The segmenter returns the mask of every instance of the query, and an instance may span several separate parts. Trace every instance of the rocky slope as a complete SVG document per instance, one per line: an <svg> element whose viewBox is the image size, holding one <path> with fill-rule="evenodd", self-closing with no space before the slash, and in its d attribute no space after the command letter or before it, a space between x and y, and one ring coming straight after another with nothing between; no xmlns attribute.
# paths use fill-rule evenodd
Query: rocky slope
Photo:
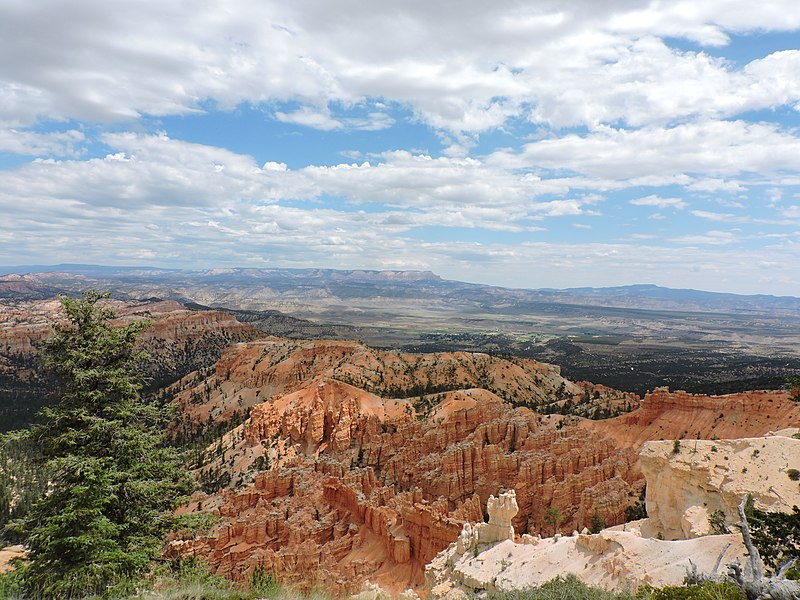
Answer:
<svg viewBox="0 0 800 600"><path fill-rule="evenodd" d="M514 523L522 531L541 531L548 506L561 507L567 525L585 525L597 511L610 522L622 521L625 506L638 496L640 477L635 454L596 437L561 415L542 415L504 401L500 395L535 406L559 395L579 400L587 390L560 377L557 367L528 360L504 360L480 354L456 353L413 355L375 350L354 342L301 342L271 338L228 348L210 378L180 382L184 389L176 396L188 420L198 423L224 419L251 406L250 418L207 450L208 465L199 471L201 482L219 482L223 473L233 473L228 490L197 498L186 510L213 510L226 520L212 536L175 543L175 551L208 557L215 571L241 579L257 566L276 571L281 578L308 583L309 574L324 574L325 582L337 592L350 590L368 576L397 589L413 584L421 586L424 565L459 533L463 521L481 518L481 506L499 487L516 488L521 509ZM596 402L619 398L617 391L598 388Z"/></svg>
<svg viewBox="0 0 800 600"><path fill-rule="evenodd" d="M211 511L223 520L208 536L174 541L172 552L205 557L216 572L242 579L260 565L281 578L310 585L318 578L336 593L354 590L367 578L399 592L410 584L422 588L424 565L456 538L464 522L480 520L487 497L504 489L515 489L519 510L512 523L518 533L537 534L553 531L544 521L548 507L560 509L563 532L588 526L596 512L609 525L623 522L625 508L637 500L643 483L637 449L646 437L674 440L693 422L709 434L796 424L800 417L785 393L703 398L659 391L648 396L639 409L615 419L592 421L560 415L542 415L529 409L560 395L573 402L587 394L602 401L619 395L612 389L582 387L562 379L556 367L526 360L504 360L481 354L455 353L412 355L375 350L354 342L302 342L272 338L229 347L208 378L196 376L180 382L177 398L185 415L184 427L225 419L251 408L250 418L210 446L198 474L208 493L197 495L184 511Z"/></svg>
<svg viewBox="0 0 800 600"><path fill-rule="evenodd" d="M687 438L700 439L749 437L792 426L800 422L800 404L789 401L789 393L785 391L755 391L724 395L712 395L690 394L680 391L672 392L666 388L659 388L646 395L638 410L616 418L603 421L585 422L584 426L613 439L620 446L639 448L645 441L664 439L673 440Z"/></svg>
<svg viewBox="0 0 800 600"><path fill-rule="evenodd" d="M429 597L453 600L470 597L473 591L511 591L542 584L554 577L570 573L591 585L617 590L648 584L653 586L680 585L688 572L695 568L701 573L712 574L718 565L738 561L747 572L749 563L741 534L715 534L709 527L710 512L718 510L727 523L738 522L737 506L744 495L751 494L760 508L772 512L789 512L800 503L800 487L786 474L791 465L800 465L800 440L780 435L720 441L688 440L675 451L672 443L667 441L647 442L642 449L641 462L646 479L648 519L603 530L593 535L587 531L544 539L525 535L516 544L513 539L491 538L484 541L474 535L472 526L466 525L457 540L435 558L425 571Z"/></svg>
<svg viewBox="0 0 800 600"><path fill-rule="evenodd" d="M567 402L591 414L597 407L608 412L629 410L638 405L638 396L586 383L576 384L563 378L557 366L526 359L500 359L485 354L460 352L449 353L415 354L376 350L358 342L289 340L277 338L268 338L229 348L217 364L214 373L209 379L181 382L182 391L177 399L188 419L203 422L210 416L225 418L233 412L300 388L316 377L323 376L340 381L384 397L407 398L417 414L428 414L443 392L476 387L485 389L516 406L559 408Z"/></svg>
<svg viewBox="0 0 800 600"><path fill-rule="evenodd" d="M660 534L666 539L688 539L711 533L710 516L718 510L728 523L738 522L737 507L745 494L750 494L757 508L764 511L790 513L793 506L800 506L800 488L797 481L790 477L791 469L800 469L800 440L780 435L766 437L725 440L687 440L678 445L667 441L649 442L643 446L640 457L641 469L648 483L646 500L649 520L648 529L654 535Z"/></svg>
<svg viewBox="0 0 800 600"><path fill-rule="evenodd" d="M261 334L253 327L241 323L223 311L190 311L178 303L170 301L136 302L109 301L108 305L118 315L117 322L122 323L136 319L148 319L153 324L140 336L140 345L151 357L142 367L146 380L147 389L154 390L182 375L214 364L224 348L234 342L253 339ZM52 390L48 376L41 368L38 352L39 343L52 333L52 324L61 318L58 300L32 301L6 301L0 302L0 430L28 424Z"/></svg>

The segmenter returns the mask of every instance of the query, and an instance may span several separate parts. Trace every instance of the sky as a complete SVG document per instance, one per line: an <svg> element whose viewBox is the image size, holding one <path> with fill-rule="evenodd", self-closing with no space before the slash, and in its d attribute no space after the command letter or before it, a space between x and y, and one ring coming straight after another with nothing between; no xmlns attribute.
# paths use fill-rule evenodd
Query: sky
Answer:
<svg viewBox="0 0 800 600"><path fill-rule="evenodd" d="M624 285L642 283L716 291L800 296L800 4L795 0L663 0L518 0L370 0L190 0L0 0L0 265L83 263L187 268L262 267L431 270L450 279L526 288Z"/></svg>

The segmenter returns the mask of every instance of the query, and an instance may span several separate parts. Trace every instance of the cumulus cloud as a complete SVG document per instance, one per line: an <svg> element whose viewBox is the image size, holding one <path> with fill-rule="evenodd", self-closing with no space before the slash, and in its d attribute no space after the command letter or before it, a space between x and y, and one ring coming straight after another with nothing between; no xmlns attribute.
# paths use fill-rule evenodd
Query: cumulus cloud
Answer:
<svg viewBox="0 0 800 600"><path fill-rule="evenodd" d="M0 128L0 152L22 155L49 155L63 157L72 157L79 156L82 152L82 146L86 136L80 131L74 130L40 133L31 131Z"/></svg>
<svg viewBox="0 0 800 600"><path fill-rule="evenodd" d="M489 159L493 163L511 168L540 167L565 170L598 180L619 179L634 181L648 177L651 185L668 185L676 182L676 177L683 176L683 183L690 184L699 179L734 177L753 172L766 176L777 175L783 171L797 172L800 168L800 138L772 123L738 121L703 121L687 123L668 128L645 128L634 130L601 127L585 135L570 134L559 138L537 141L526 145L521 152L498 151Z"/></svg>
<svg viewBox="0 0 800 600"><path fill-rule="evenodd" d="M689 235L673 238L672 241L676 243L695 246L702 246L706 245L713 246L718 246L732 244L739 241L739 237L734 233L729 231L712 230L700 235Z"/></svg>
<svg viewBox="0 0 800 600"><path fill-rule="evenodd" d="M282 162L257 163L252 157L221 148L175 140L163 134L114 133L102 138L111 150L105 157L82 160L37 160L15 169L0 170L0 204L10 236L0 247L0 260L17 262L46 248L64 260L129 262L149 251L164 264L183 266L194 264L273 264L299 266L430 268L449 276L518 285L522 280L534 284L542 266L518 280L516 261L552 260L546 271L553 277L560 268L569 270L572 285L587 284L602 271L607 277L622 277L615 260L632 265L628 281L653 280L652 273L677 273L673 259L697 260L693 253L676 254L665 246L644 250L638 245L664 239L683 248L739 248L737 233L713 230L702 235L666 236L634 229L627 244L574 245L549 236L549 220L591 216L613 215L617 205L603 194L578 192L563 183L475 158L434 157L402 151L386 152L363 162L292 169ZM436 236L417 234L426 228L488 231L526 236L521 244L458 241L435 242ZM683 208L681 199L653 194L635 199L632 203L663 209ZM742 222L737 215L697 209L691 213L698 218L722 222ZM485 270L468 267L469 258L494 268ZM343 199L335 208L322 200L328 196ZM784 217L798 216L795 205L784 208ZM583 221L571 224L595 236ZM739 259L746 261L751 251L740 250ZM645 262L637 253L650 253Z"/></svg>
<svg viewBox="0 0 800 600"><path fill-rule="evenodd" d="M131 120L143 114L164 115L201 111L209 99L224 109L245 102L297 101L304 106L291 112L276 111L277 118L324 129L339 128L342 117L324 112L335 105L348 106L368 98L385 98L409 106L416 116L437 129L478 132L500 126L511 117L525 117L554 126L624 122L638 126L696 115L730 116L746 110L796 104L800 99L797 51L777 52L740 68L702 52L677 51L664 44L663 36L689 38L711 47L726 44L730 33L799 28L796 6L784 0L756 9L744 1L714 0L689 8L683 3L642 4L633 1L516 3L454 2L351 4L309 0L290 3L235 1L223 5L145 0L129 6L91 0L76 3L44 0L35 3L11 2L4 7L0 31L0 120L23 124L42 118L74 118L95 121ZM368 118L373 126L386 120Z"/></svg>
<svg viewBox="0 0 800 600"><path fill-rule="evenodd" d="M527 3L474 0L396 3L315 0L208 3L142 1L133 4L13 0L3 7L0 22L0 162L0 208L8 218L0 237L0 261L19 263L47 248L64 260L224 264L429 268L453 277L535 285L541 278L576 285L648 281L691 272L681 284L743 285L742 281L797 288L784 277L797 262L796 225L800 215L794 199L800 186L800 137L778 117L800 108L800 49L785 49L737 60L723 58L725 47L743 34L800 30L800 12L792 1L709 0L701 3L579 0ZM275 151L255 158L239 151L159 133L160 117L231 111L244 103L306 139L349 139L323 160L299 160L271 139ZM681 216L716 223L764 227L757 245L752 232L681 230ZM406 133L421 126L443 149L429 148ZM576 245L558 237L578 231L587 244ZM396 137L377 137L398 129L402 119L410 126ZM744 237L759 248L741 249Z"/></svg>
<svg viewBox="0 0 800 600"><path fill-rule="evenodd" d="M679 210L685 208L688 204L683 200L679 198L663 198L655 195L648 196L631 200L629 204L640 206L645 206L656 207L661 209L672 208Z"/></svg>

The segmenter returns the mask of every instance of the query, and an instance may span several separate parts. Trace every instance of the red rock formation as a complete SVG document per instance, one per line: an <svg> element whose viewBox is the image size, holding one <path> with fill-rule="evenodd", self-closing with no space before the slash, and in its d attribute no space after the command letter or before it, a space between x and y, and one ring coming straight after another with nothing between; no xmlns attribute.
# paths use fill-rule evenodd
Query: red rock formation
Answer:
<svg viewBox="0 0 800 600"><path fill-rule="evenodd" d="M520 533L541 531L547 507L558 506L565 516L565 527L586 526L597 509L608 522L618 522L639 480L633 453L617 451L610 443L556 417L543 417L525 408L514 408L489 391L477 388L443 392L406 399L387 399L331 377L346 372L350 381L371 381L372 373L382 373L385 387L401 391L418 373L445 372L470 384L477 378L487 379L501 392L507 384L526 391L529 399L545 393L536 384L550 391L562 382L555 369L532 361L512 362L461 353L414 357L370 350L359 344L335 342L293 342L271 339L233 347L223 356L210 380L195 387L213 390L207 402L186 406L202 419L200 408L236 397L266 400L253 407L249 421L224 439L224 462L246 472L260 456L267 457L272 469L239 492L226 492L203 502L204 509L214 505L227 520L216 537L176 544L176 550L204 555L218 573L243 578L258 565L275 570L281 578L302 582L309 573L322 573L336 592L346 591L369 575L398 590L409 584L422 585L424 565L456 538L466 520L480 520L486 499L503 488L517 488L520 511L513 524ZM267 505L279 507L293 524L297 514L314 514L295 541L288 528L270 525L273 536L253 532L247 525L268 518L262 509ZM279 473L292 480L277 497L273 490ZM306 557L301 564L294 558L301 543ZM436 379L422 377L428 386L436 386ZM208 468L222 468L222 459Z"/></svg>
<svg viewBox="0 0 800 600"><path fill-rule="evenodd" d="M191 311L175 301L162 301L143 304L108 300L107 304L117 315L115 322L122 324L133 320L148 319L152 325L140 337L141 344L152 351L158 348L156 342L181 343L199 338L210 333L221 332L236 340L253 339L258 333L252 326L240 323L231 315L222 311ZM5 355L16 355L25 356L37 354L39 343L52 333L52 324L63 318L60 311L60 303L56 300L20 302L9 305L0 305L0 352Z"/></svg>
<svg viewBox="0 0 800 600"><path fill-rule="evenodd" d="M268 338L229 348L217 363L214 376L187 386L177 398L187 418L203 424L209 420L229 417L235 410L244 410L278 395L286 394L306 386L311 379L322 377L334 379L383 397L417 397L427 394L430 405L436 403L433 394L467 388L486 388L501 398L531 407L553 403L559 397L578 399L583 397L585 389L561 377L559 367L525 359L499 359L488 355L461 352L418 355L376 350L356 342L305 341ZM604 388L598 391L600 401L618 406L621 392Z"/></svg>
<svg viewBox="0 0 800 600"><path fill-rule="evenodd" d="M638 410L616 418L603 421L585 422L584 426L614 439L618 445L638 449L645 441L667 439L684 439L738 438L761 435L800 423L800 405L789 400L789 393L784 391L757 391L715 396L692 394L682 391L670 392L668 388L658 388L646 396Z"/></svg>
<svg viewBox="0 0 800 600"><path fill-rule="evenodd" d="M238 402L255 404L248 421L227 435L210 453L218 457L205 469L234 468L236 488L202 499L203 510L215 510L224 520L213 535L197 540L176 541L172 551L203 556L217 573L243 579L258 565L273 571L283 580L309 585L321 579L335 594L353 590L368 578L396 591L422 583L424 565L458 536L464 521L479 521L488 496L504 489L515 489L519 512L512 521L517 534L550 532L544 521L548 507L558 508L564 517L563 532L589 525L595 512L610 525L624 521L624 509L638 498L642 483L635 447L644 439L681 433L709 435L800 423L800 409L786 404L785 394L764 392L720 397L695 396L656 390L631 414L601 422L554 415L546 416L504 402L497 393L533 402L558 390L563 382L556 369L530 361L505 361L482 355L451 353L419 356L375 351L353 342L302 342L268 339L229 348L208 380L199 380L179 396L188 412L201 420L230 409ZM614 390L597 387L600 397L635 401ZM576 393L596 392L590 384L582 384ZM257 465L269 465L248 484ZM464 389L440 390L461 385Z"/></svg>

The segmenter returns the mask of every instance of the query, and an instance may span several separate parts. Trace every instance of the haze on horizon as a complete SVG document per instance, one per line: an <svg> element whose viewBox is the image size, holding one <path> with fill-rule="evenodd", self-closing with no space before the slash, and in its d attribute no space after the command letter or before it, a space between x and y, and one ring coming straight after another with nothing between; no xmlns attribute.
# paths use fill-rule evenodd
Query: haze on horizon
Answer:
<svg viewBox="0 0 800 600"><path fill-rule="evenodd" d="M800 8L794 0L708 0L702 3L623 0L531 3L516 1L371 2L317 0L202 3L145 0L128 4L87 0L9 0L0 11L0 265L83 263L189 268L258 267L431 270L444 278L523 288L600 287L640 283L746 294L800 295Z"/></svg>

